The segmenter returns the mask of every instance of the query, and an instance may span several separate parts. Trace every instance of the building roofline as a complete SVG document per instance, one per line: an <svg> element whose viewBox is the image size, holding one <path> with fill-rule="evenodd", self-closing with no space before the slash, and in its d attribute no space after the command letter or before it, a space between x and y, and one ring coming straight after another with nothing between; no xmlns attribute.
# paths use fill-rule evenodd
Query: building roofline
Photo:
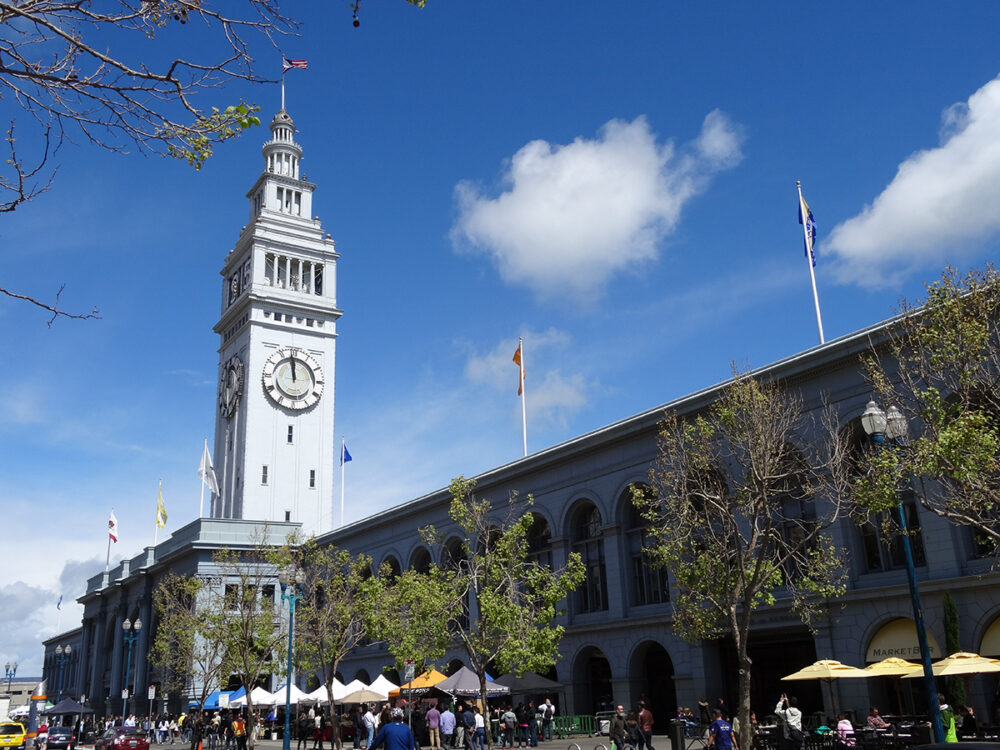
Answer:
<svg viewBox="0 0 1000 750"><path fill-rule="evenodd" d="M590 450L597 445L622 440L655 428L666 411L677 411L690 413L698 410L717 399L719 392L734 381L732 377L717 383L558 443L526 456L489 469L472 477L478 486L501 483L513 476L543 469L574 454ZM836 364L886 341L890 328L902 319L897 315L827 342L817 345L748 372L747 376L773 381L795 379L806 371ZM417 513L436 503L451 501L446 486L386 509L397 516ZM358 526L369 523L373 517L369 516L324 534L318 538L331 541L356 531Z"/></svg>

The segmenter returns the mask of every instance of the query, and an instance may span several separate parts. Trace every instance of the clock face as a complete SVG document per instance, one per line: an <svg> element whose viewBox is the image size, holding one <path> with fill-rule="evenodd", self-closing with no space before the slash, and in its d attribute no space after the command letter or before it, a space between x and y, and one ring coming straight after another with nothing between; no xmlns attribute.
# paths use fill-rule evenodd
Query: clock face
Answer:
<svg viewBox="0 0 1000 750"><path fill-rule="evenodd" d="M270 398L278 405L289 409L300 410L310 407L318 401L322 394L324 383L322 369L318 362L303 350L292 347L284 347L275 351L266 361L262 375L263 387Z"/></svg>
<svg viewBox="0 0 1000 750"><path fill-rule="evenodd" d="M220 378L218 402L221 416L228 418L234 414L243 391L244 379L244 366L238 356L233 356L223 366Z"/></svg>

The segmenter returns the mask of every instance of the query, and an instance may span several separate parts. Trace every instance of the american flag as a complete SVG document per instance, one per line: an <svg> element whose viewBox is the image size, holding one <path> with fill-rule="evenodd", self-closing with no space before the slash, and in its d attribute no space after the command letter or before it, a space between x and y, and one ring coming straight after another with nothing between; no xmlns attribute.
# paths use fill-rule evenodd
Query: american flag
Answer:
<svg viewBox="0 0 1000 750"><path fill-rule="evenodd" d="M298 60L291 60L287 58L283 58L283 68L282 72L284 73L293 68L308 69L308 61L304 59Z"/></svg>

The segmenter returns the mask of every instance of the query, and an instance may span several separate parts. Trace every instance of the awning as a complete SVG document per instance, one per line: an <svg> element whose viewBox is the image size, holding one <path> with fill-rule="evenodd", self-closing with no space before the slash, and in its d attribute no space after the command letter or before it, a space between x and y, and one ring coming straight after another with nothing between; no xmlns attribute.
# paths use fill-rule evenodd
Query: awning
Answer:
<svg viewBox="0 0 1000 750"><path fill-rule="evenodd" d="M866 663L878 662L890 657L896 657L908 660L920 660L921 656L914 621L909 618L898 618L885 624L870 641L866 655ZM927 636L931 659L941 659L941 651L932 634L928 631Z"/></svg>
<svg viewBox="0 0 1000 750"><path fill-rule="evenodd" d="M1000 617L997 617L989 627L983 637L979 652L981 656L1000 657Z"/></svg>

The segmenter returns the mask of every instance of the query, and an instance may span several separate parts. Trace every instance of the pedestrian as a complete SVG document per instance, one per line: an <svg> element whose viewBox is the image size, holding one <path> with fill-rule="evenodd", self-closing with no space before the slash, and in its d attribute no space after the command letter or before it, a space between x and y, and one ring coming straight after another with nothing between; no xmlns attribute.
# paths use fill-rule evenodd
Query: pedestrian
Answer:
<svg viewBox="0 0 1000 750"><path fill-rule="evenodd" d="M371 748L371 744L374 740L376 720L375 716L371 709L371 704L366 705L366 710L363 716L363 721L366 734L366 739L365 748Z"/></svg>
<svg viewBox="0 0 1000 750"><path fill-rule="evenodd" d="M553 738L553 727L555 712L555 708L549 696L542 707L542 737L544 741L551 741Z"/></svg>
<svg viewBox="0 0 1000 750"><path fill-rule="evenodd" d="M194 712L186 718L185 722L190 740L190 750L202 750L201 746L203 738L204 728L202 724L201 717Z"/></svg>
<svg viewBox="0 0 1000 750"><path fill-rule="evenodd" d="M733 731L732 726L724 719L722 708L716 707L713 711L713 721L710 727L709 737L706 746L707 750L714 746L717 750L738 750L738 746Z"/></svg>
<svg viewBox="0 0 1000 750"><path fill-rule="evenodd" d="M797 706L797 700L794 696L790 697L783 693L779 699L774 712L782 723L782 731L781 736L784 741L784 747L788 750L801 750L805 739L801 723L802 715Z"/></svg>
<svg viewBox="0 0 1000 750"><path fill-rule="evenodd" d="M637 721L640 741L637 744L639 750L643 750L643 746L648 750L654 750L652 743L652 730L654 723L654 718L645 701L640 699L639 706L639 711L637 717Z"/></svg>
<svg viewBox="0 0 1000 750"><path fill-rule="evenodd" d="M313 723L309 718L307 713L303 711L299 715L296 725L296 730L298 737L297 750L308 750L308 742ZM355 748L357 748L357 735L355 732Z"/></svg>
<svg viewBox="0 0 1000 750"><path fill-rule="evenodd" d="M537 709L533 700L529 700L527 708L528 720L528 741L529 747L537 747L538 741L538 733L540 720L541 718L540 713Z"/></svg>
<svg viewBox="0 0 1000 750"><path fill-rule="evenodd" d="M441 714L440 719L440 730L443 748L453 748L453 738L456 726L456 718L451 709L449 704Z"/></svg>
<svg viewBox="0 0 1000 750"><path fill-rule="evenodd" d="M478 706L473 705L474 723L475 725L473 739L473 748L478 748L478 750L485 750L485 720L480 711Z"/></svg>
<svg viewBox="0 0 1000 750"><path fill-rule="evenodd" d="M946 701L944 695L939 693L938 696L939 709L941 722L945 735L945 743L951 743L958 742L955 714Z"/></svg>
<svg viewBox="0 0 1000 750"><path fill-rule="evenodd" d="M353 738L353 746L354 750L359 750L363 747L367 747L367 740L362 707L359 705L354 707L352 712Z"/></svg>
<svg viewBox="0 0 1000 750"><path fill-rule="evenodd" d="M501 717L501 721L500 725L503 736L503 741L502 746L505 748L513 748L517 722L516 715L508 703Z"/></svg>
<svg viewBox="0 0 1000 750"><path fill-rule="evenodd" d="M247 729L242 710L235 715L231 723L233 735L238 750L247 750Z"/></svg>
<svg viewBox="0 0 1000 750"><path fill-rule="evenodd" d="M403 723L404 711L399 707L391 709L390 715L390 721L383 724L370 746L370 750L384 745L385 750L416 750L416 744L411 729Z"/></svg>
<svg viewBox="0 0 1000 750"><path fill-rule="evenodd" d="M429 737L429 745L432 750L441 750L441 741L440 728L441 712L434 706L427 710L425 717L425 721L427 726Z"/></svg>
<svg viewBox="0 0 1000 750"><path fill-rule="evenodd" d="M623 705L617 705L615 715L611 718L609 726L609 738L612 743L612 750L624 750L626 745L627 731L626 717Z"/></svg>
<svg viewBox="0 0 1000 750"><path fill-rule="evenodd" d="M458 745L466 750L473 750L473 743L476 724L474 715L469 704L465 704L461 713L462 739Z"/></svg>

